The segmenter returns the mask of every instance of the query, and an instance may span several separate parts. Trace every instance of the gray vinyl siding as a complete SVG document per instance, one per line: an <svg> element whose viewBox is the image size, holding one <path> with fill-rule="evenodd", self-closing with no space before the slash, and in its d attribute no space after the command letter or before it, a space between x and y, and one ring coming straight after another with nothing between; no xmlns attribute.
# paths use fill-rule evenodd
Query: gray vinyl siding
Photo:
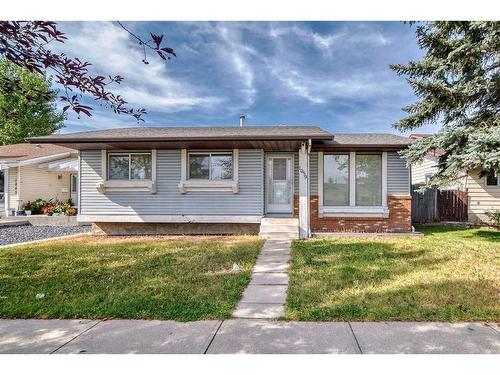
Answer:
<svg viewBox="0 0 500 375"><path fill-rule="evenodd" d="M407 168L404 160L399 156L397 152L387 152L387 193L390 195L410 195L410 190L409 186L410 182L410 177L409 168Z"/></svg>
<svg viewBox="0 0 500 375"><path fill-rule="evenodd" d="M310 185L310 195L318 195L318 152L311 152L309 160L310 164L309 163ZM294 155L294 194L299 196L299 154L297 151Z"/></svg>
<svg viewBox="0 0 500 375"><path fill-rule="evenodd" d="M178 187L181 177L181 150L157 150L157 194L146 192L109 192L102 194L97 191L97 186L101 179L101 150L95 150L91 151L81 151L81 200L80 204L81 214L96 215L96 214L109 215L117 214L122 215L243 215L257 216L263 215L263 150L239 150L239 179L240 189L238 195L231 192L189 192L181 194Z"/></svg>
<svg viewBox="0 0 500 375"><path fill-rule="evenodd" d="M316 152L311 152L309 160L309 164L310 186L310 195L318 195L318 153Z"/></svg>

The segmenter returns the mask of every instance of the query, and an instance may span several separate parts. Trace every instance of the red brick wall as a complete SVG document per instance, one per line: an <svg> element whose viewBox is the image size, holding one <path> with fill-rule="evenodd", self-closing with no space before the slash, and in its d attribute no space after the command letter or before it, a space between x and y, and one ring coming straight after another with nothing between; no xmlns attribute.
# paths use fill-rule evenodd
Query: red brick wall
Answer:
<svg viewBox="0 0 500 375"><path fill-rule="evenodd" d="M294 199L293 216L296 218L300 217L299 216L299 197L298 195L294 195Z"/></svg>
<svg viewBox="0 0 500 375"><path fill-rule="evenodd" d="M310 203L311 215L311 230L318 232L411 232L411 196L400 196L388 195L389 218L339 217L318 217L318 195L312 195ZM298 211L298 196L295 196L294 213Z"/></svg>

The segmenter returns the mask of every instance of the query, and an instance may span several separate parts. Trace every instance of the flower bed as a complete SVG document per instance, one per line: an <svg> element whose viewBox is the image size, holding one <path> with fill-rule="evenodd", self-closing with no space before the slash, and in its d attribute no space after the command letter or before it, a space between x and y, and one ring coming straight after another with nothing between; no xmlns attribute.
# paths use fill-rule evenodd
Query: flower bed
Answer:
<svg viewBox="0 0 500 375"><path fill-rule="evenodd" d="M22 206L22 210L26 212L27 211L34 215L39 214L45 214L51 216L55 214L58 215L63 215L72 216L76 215L77 211L72 205L71 199L65 202L51 199L47 200L41 199L36 199L38 200L24 202Z"/></svg>

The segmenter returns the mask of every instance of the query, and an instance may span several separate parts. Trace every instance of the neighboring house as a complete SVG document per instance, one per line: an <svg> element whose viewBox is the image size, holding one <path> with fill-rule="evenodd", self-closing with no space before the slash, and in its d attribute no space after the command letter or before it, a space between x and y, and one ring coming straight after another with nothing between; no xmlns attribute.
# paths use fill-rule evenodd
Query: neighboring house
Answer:
<svg viewBox="0 0 500 375"><path fill-rule="evenodd" d="M71 198L76 205L77 200L78 152L72 149L56 145L44 144L14 144L10 145L0 146L0 168L3 179L4 202L3 213L8 216L21 208L23 202L32 201L39 198L65 201Z"/></svg>
<svg viewBox="0 0 500 375"><path fill-rule="evenodd" d="M428 183L432 176L437 173L439 157L445 153L440 150L433 150L426 155L421 163L416 163L411 166L411 179L412 185L419 185ZM455 182L441 187L443 189L458 189L463 190L466 188L467 178L464 172L464 177L459 179ZM411 134L409 138L412 140L429 137L431 135L425 134Z"/></svg>
<svg viewBox="0 0 500 375"><path fill-rule="evenodd" d="M459 179L453 184L446 185L441 189L455 189L466 190L468 194L468 221L476 223L487 223L491 222L489 214L491 212L500 210L500 179L496 173L491 173L487 176L481 176L480 170L473 170L464 173L464 177ZM423 162L417 165L412 165L411 172L412 184L420 184L428 182L431 176L436 174L438 158L443 155L442 151L437 150L431 152L424 158ZM411 140L427 137L427 134L412 134L410 137Z"/></svg>
<svg viewBox="0 0 500 375"><path fill-rule="evenodd" d="M467 179L468 203L468 217L469 221L477 223L483 222L488 223L492 222L489 216L489 212L500 211L500 178L498 173L491 173L486 176L481 176L480 170L473 170L468 172Z"/></svg>
<svg viewBox="0 0 500 375"><path fill-rule="evenodd" d="M197 233L242 231L246 228L258 229L264 217L281 217L274 222L296 225L302 239L316 232L411 232L411 204L409 171L397 153L411 142L407 138L388 134L333 134L312 126L245 126L240 127L165 127L113 129L33 138L28 141L35 143L62 145L79 151L80 168L79 209L78 220L95 223L94 227L110 234L131 233Z"/></svg>

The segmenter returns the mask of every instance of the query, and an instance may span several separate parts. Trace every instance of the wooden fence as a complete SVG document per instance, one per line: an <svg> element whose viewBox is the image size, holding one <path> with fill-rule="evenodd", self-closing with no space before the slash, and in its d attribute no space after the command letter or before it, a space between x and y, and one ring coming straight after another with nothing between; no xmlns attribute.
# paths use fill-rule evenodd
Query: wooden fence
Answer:
<svg viewBox="0 0 500 375"><path fill-rule="evenodd" d="M456 190L448 190L428 189L423 193L418 192L419 185L412 185L412 222L417 223L427 223L443 221L467 221L468 217L468 199L466 191Z"/></svg>

